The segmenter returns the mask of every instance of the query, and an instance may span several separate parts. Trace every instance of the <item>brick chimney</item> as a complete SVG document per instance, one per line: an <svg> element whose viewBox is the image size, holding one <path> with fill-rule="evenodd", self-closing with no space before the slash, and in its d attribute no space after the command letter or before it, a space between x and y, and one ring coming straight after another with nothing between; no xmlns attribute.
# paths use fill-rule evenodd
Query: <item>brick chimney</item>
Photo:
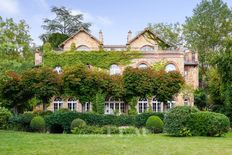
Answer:
<svg viewBox="0 0 232 155"><path fill-rule="evenodd" d="M101 43L102 45L103 43L103 34L101 30L99 32L99 40Z"/></svg>
<svg viewBox="0 0 232 155"><path fill-rule="evenodd" d="M42 54L40 50L38 49L37 48L34 55L35 59L35 66L39 66L42 65Z"/></svg>
<svg viewBox="0 0 232 155"><path fill-rule="evenodd" d="M129 42L131 40L132 36L132 32L129 30L127 37L127 42Z"/></svg>

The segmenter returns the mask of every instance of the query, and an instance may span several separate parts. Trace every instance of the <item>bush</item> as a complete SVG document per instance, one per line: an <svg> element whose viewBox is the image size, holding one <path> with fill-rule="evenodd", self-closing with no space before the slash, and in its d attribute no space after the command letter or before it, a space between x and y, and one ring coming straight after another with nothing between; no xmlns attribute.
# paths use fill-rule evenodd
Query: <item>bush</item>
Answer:
<svg viewBox="0 0 232 155"><path fill-rule="evenodd" d="M134 127L130 126L131 127L121 127L120 129L120 133L123 134L136 134L136 133L138 129Z"/></svg>
<svg viewBox="0 0 232 155"><path fill-rule="evenodd" d="M42 132L45 130L45 119L44 121L43 117L39 116L37 116L33 118L30 123L30 126L33 131Z"/></svg>
<svg viewBox="0 0 232 155"><path fill-rule="evenodd" d="M164 132L165 132L171 135L176 136L188 136L182 131L186 130L187 126L188 126L188 122L191 116L191 114L197 112L198 110L197 108L188 106L176 106L168 111L165 115L164 120Z"/></svg>
<svg viewBox="0 0 232 155"><path fill-rule="evenodd" d="M102 127L94 126L84 126L82 127L77 127L72 130L72 133L77 134L103 134L104 132Z"/></svg>
<svg viewBox="0 0 232 155"><path fill-rule="evenodd" d="M72 130L77 127L77 128L81 128L85 126L86 126L86 122L84 120L77 118L78 119L74 119L71 124L71 128L70 126L71 130Z"/></svg>
<svg viewBox="0 0 232 155"><path fill-rule="evenodd" d="M157 116L150 116L147 120L146 124L146 128L152 133L161 133L163 130L163 126L164 124L162 120Z"/></svg>
<svg viewBox="0 0 232 155"><path fill-rule="evenodd" d="M229 131L230 127L230 122L228 118L224 115L219 113L209 112L196 112L198 113L191 114L191 118L189 122L189 127L191 131L192 134L198 136L220 136L225 133Z"/></svg>
<svg viewBox="0 0 232 155"><path fill-rule="evenodd" d="M146 126L146 122L149 117L152 116L158 116L162 121L164 117L164 114L162 113L156 112L158 113L145 113L139 114L135 116L135 126L140 128L141 127L145 127Z"/></svg>
<svg viewBox="0 0 232 155"><path fill-rule="evenodd" d="M0 107L0 129L6 129L8 125L8 121L11 116L12 116L11 112L7 109L3 107Z"/></svg>
<svg viewBox="0 0 232 155"><path fill-rule="evenodd" d="M106 125L108 126L104 126L102 127L103 131L103 134L119 134L119 128L115 126Z"/></svg>

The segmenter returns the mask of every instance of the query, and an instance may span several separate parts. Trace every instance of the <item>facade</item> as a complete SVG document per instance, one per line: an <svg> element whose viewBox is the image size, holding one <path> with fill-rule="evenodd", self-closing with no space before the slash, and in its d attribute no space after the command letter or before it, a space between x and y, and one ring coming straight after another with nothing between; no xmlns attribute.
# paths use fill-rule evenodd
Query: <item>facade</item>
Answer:
<svg viewBox="0 0 232 155"><path fill-rule="evenodd" d="M60 49L61 48L65 51L70 49L72 43L75 43L77 52L80 51L97 51L103 49L106 51L123 51L127 50L136 51L142 51L142 57L137 59L133 59L130 65L124 66L118 65L116 62L110 66L109 71L110 75L117 74L122 74L123 70L128 66L142 68L148 67L153 65L157 63L163 62L166 64L165 69L167 71L177 70L181 73L190 89L185 90L178 94L173 97L173 100L166 103L159 102L155 97L149 99L145 98L141 98L138 100L137 109L138 113L145 112L150 106L154 112L162 112L167 110L177 105L186 105L193 106L194 104L193 92L191 90L198 88L198 58L197 54L189 50L184 50L175 46L174 44L168 43L163 39L156 34L152 32L148 29L144 29L144 30L134 37L132 37L132 33L133 32L129 31L127 37L127 43L124 45L105 45L103 39L103 34L100 30L98 39L82 28L72 36L60 44ZM91 111L91 103L86 103L82 104L76 101L71 98L64 101L58 97L54 97L53 101L47 109L53 111L62 108L67 108L81 112ZM111 114L116 111L120 113L126 113L129 107L124 102L119 99L110 98L105 101L105 114ZM163 44L167 47L165 50L160 47L161 44ZM42 55L38 54L35 56L35 60L40 60L38 57Z"/></svg>

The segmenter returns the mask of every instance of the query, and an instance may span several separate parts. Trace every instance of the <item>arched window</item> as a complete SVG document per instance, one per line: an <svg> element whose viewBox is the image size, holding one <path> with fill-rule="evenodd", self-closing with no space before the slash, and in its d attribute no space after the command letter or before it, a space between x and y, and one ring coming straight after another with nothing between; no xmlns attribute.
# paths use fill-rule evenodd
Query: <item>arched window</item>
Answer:
<svg viewBox="0 0 232 155"><path fill-rule="evenodd" d="M115 114L113 113L118 112L119 114L127 112L126 111L126 107L124 102L119 99L111 97L108 101L105 102L105 114Z"/></svg>
<svg viewBox="0 0 232 155"><path fill-rule="evenodd" d="M147 64L143 63L139 64L138 68L139 68L143 69L148 67Z"/></svg>
<svg viewBox="0 0 232 155"><path fill-rule="evenodd" d="M175 106L175 101L167 101L167 110L168 110Z"/></svg>
<svg viewBox="0 0 232 155"><path fill-rule="evenodd" d="M62 108L63 107L63 103L62 98L58 97L56 97L53 102L53 107L55 112L56 111Z"/></svg>
<svg viewBox="0 0 232 155"><path fill-rule="evenodd" d="M54 69L54 71L58 73L59 75L62 71L62 69L60 65L57 65Z"/></svg>
<svg viewBox="0 0 232 155"><path fill-rule="evenodd" d="M76 111L77 105L77 101L73 98L69 98L68 101L68 109L70 109L72 111Z"/></svg>
<svg viewBox="0 0 232 155"><path fill-rule="evenodd" d="M176 66L173 64L168 64L167 66L166 64L165 70L166 72L175 71L176 71Z"/></svg>
<svg viewBox="0 0 232 155"><path fill-rule="evenodd" d="M90 51L90 48L88 46L84 45L81 45L77 47L77 51Z"/></svg>
<svg viewBox="0 0 232 155"><path fill-rule="evenodd" d="M115 64L114 64L110 66L110 75L120 74L121 72L121 70L119 66Z"/></svg>
<svg viewBox="0 0 232 155"><path fill-rule="evenodd" d="M142 113L147 111L148 107L148 99L144 98L140 98L138 102L138 113Z"/></svg>
<svg viewBox="0 0 232 155"><path fill-rule="evenodd" d="M140 50L141 51L145 52L154 51L154 47L150 45L145 45L141 47Z"/></svg>
<svg viewBox="0 0 232 155"><path fill-rule="evenodd" d="M152 108L153 112L161 112L161 102L160 102L154 97L152 100Z"/></svg>
<svg viewBox="0 0 232 155"><path fill-rule="evenodd" d="M91 110L91 103L89 102L84 102L86 103L82 104L82 112L90 112Z"/></svg>

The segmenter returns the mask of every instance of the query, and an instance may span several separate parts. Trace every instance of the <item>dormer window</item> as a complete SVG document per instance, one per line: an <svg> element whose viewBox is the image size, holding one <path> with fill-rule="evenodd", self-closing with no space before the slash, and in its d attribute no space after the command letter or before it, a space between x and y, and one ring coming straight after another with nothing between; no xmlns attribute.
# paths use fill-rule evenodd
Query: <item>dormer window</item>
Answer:
<svg viewBox="0 0 232 155"><path fill-rule="evenodd" d="M63 73L62 72L62 69L60 65L57 65L54 70L59 74Z"/></svg>
<svg viewBox="0 0 232 155"><path fill-rule="evenodd" d="M141 47L140 50L140 51L145 52L147 52L154 51L154 47L150 45L145 45Z"/></svg>
<svg viewBox="0 0 232 155"><path fill-rule="evenodd" d="M90 51L90 48L88 46L84 45L81 45L77 47L77 51Z"/></svg>

